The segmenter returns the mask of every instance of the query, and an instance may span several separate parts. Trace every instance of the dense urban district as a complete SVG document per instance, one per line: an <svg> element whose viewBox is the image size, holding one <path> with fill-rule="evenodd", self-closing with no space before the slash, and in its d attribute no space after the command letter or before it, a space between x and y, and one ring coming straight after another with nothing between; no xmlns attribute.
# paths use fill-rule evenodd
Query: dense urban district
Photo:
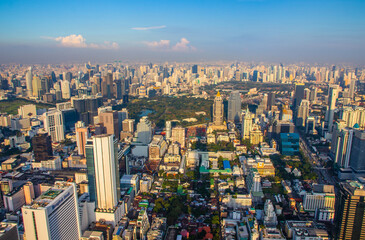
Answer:
<svg viewBox="0 0 365 240"><path fill-rule="evenodd" d="M365 69L339 65L335 66L236 63L220 64L167 63L163 64L126 64L115 62L109 64L39 65L0 65L0 168L0 212L1 224L0 239L59 239L138 240L227 239L231 240L262 239L326 240L331 239L365 239L365 73Z"/></svg>

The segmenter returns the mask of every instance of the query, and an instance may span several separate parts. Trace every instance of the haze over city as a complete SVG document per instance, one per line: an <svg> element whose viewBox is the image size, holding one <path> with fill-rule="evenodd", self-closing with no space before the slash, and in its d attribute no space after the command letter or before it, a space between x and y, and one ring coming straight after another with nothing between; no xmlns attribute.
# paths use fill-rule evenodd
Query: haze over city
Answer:
<svg viewBox="0 0 365 240"><path fill-rule="evenodd" d="M360 0L345 1L341 0L326 1L308 0L278 0L196 1L25 1L5 1L0 1L0 26L2 30L0 41L0 63L24 63L28 64L43 63L78 63L87 61L102 62L109 62L117 60L138 62L193 61L244 61L296 63L300 62L337 64L342 63L361 65L365 64L365 35L364 31L365 17L363 13L365 2Z"/></svg>

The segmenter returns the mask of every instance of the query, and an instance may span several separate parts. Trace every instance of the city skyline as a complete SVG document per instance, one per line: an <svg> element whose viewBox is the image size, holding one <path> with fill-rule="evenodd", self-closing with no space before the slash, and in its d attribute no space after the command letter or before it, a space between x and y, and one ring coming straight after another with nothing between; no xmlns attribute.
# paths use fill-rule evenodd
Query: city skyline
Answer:
<svg viewBox="0 0 365 240"><path fill-rule="evenodd" d="M46 1L26 2L2 1L0 5L0 25L4 33L0 41L0 64L13 63L31 64L40 63L55 63L92 61L109 62L116 60L131 61L183 61L211 61L215 60L234 61L256 61L289 63L294 62L321 63L337 64L341 63L364 64L365 45L361 44L365 41L365 33L361 31L365 18L361 13L365 3L360 1L297 1L243 0L236 1L195 1L173 2L161 1L151 3L147 1L127 2L108 1L102 5L97 2Z"/></svg>

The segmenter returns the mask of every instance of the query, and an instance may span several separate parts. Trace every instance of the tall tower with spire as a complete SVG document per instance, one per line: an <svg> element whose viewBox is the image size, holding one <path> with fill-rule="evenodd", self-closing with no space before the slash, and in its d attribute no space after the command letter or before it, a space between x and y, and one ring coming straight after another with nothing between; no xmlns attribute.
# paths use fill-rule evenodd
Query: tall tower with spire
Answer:
<svg viewBox="0 0 365 240"><path fill-rule="evenodd" d="M217 126L223 125L223 117L224 111L223 100L221 96L219 90L214 100L213 111L213 124Z"/></svg>

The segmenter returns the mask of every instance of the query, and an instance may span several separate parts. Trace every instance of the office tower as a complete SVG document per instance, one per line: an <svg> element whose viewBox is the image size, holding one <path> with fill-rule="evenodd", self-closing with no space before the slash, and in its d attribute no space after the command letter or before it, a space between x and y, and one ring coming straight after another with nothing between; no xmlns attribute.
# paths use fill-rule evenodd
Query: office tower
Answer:
<svg viewBox="0 0 365 240"><path fill-rule="evenodd" d="M300 126L301 127L305 126L305 123L307 118L309 114L309 107L310 109L309 101L307 100L302 100L299 107L298 106L296 121L296 126Z"/></svg>
<svg viewBox="0 0 365 240"><path fill-rule="evenodd" d="M314 212L318 209L333 209L334 211L335 205L335 193L334 186L332 185L314 184L313 187L312 192L308 192L304 195L303 200L303 206L305 211L310 211Z"/></svg>
<svg viewBox="0 0 365 240"><path fill-rule="evenodd" d="M340 183L340 189L337 195L336 204L336 214L335 218L336 228L336 239L340 240L349 239L365 239L365 185L356 181L349 181Z"/></svg>
<svg viewBox="0 0 365 240"><path fill-rule="evenodd" d="M101 85L102 83L101 88L102 96L108 99L114 98L113 97L113 77L112 73L108 73L101 79L103 79Z"/></svg>
<svg viewBox="0 0 365 240"><path fill-rule="evenodd" d="M311 86L310 91L310 95L309 100L313 103L315 103L317 100L317 91L318 91L317 87Z"/></svg>
<svg viewBox="0 0 365 240"><path fill-rule="evenodd" d="M145 116L141 118L139 123L137 124L137 128L136 133L137 141L142 143L144 144L148 144L151 142L152 138L152 128L151 123L148 119L147 116Z"/></svg>
<svg viewBox="0 0 365 240"><path fill-rule="evenodd" d="M198 72L198 65L193 65L192 68L192 74L197 74Z"/></svg>
<svg viewBox="0 0 365 240"><path fill-rule="evenodd" d="M295 90L293 106L294 106L294 110L297 109L297 108L300 104L302 99L304 99L305 92L304 94L305 85L302 83L299 83L295 84Z"/></svg>
<svg viewBox="0 0 365 240"><path fill-rule="evenodd" d="M70 82L66 80L62 80L64 81L61 81L61 86L62 98L65 99L70 99L71 95Z"/></svg>
<svg viewBox="0 0 365 240"><path fill-rule="evenodd" d="M242 139L249 139L251 130L252 128L252 117L251 113L247 109L244 115L243 114L242 125Z"/></svg>
<svg viewBox="0 0 365 240"><path fill-rule="evenodd" d="M70 72L65 72L67 73L62 73L64 74L64 78L63 79L69 82L71 82L72 78L72 73Z"/></svg>
<svg viewBox="0 0 365 240"><path fill-rule="evenodd" d="M89 96L91 97L79 98L72 98L71 100L72 104L76 110L78 117L78 119L84 122L86 126L90 124L94 124L94 117L98 115L98 108L103 105L102 99L101 97Z"/></svg>
<svg viewBox="0 0 365 240"><path fill-rule="evenodd" d="M23 118L27 118L36 117L37 115L36 105L32 104L26 104L28 105L23 105L19 107L18 112L19 115Z"/></svg>
<svg viewBox="0 0 365 240"><path fill-rule="evenodd" d="M123 205L119 204L120 196L120 184L118 158L118 152L117 141L113 135L107 134L99 135L93 137L87 141L86 150L87 169L89 188L90 201L95 201L95 216L97 221L102 220L109 224L116 225L124 213L123 209Z"/></svg>
<svg viewBox="0 0 365 240"><path fill-rule="evenodd" d="M268 110L272 110L272 108L275 104L276 96L275 98L275 93L273 92L269 92L268 95L268 104L267 102L268 106Z"/></svg>
<svg viewBox="0 0 365 240"><path fill-rule="evenodd" d="M52 141L55 142L59 142L64 140L65 138L64 129L64 125L63 116L61 111L54 108L50 108L48 112L43 113L44 119L44 127L45 129L51 137Z"/></svg>
<svg viewBox="0 0 365 240"><path fill-rule="evenodd" d="M223 100L221 96L219 90L214 100L213 109L213 124L217 126L223 125L223 117L224 109Z"/></svg>
<svg viewBox="0 0 365 240"><path fill-rule="evenodd" d="M41 78L39 76L35 75L34 77L33 75L32 85L33 97L39 98L41 95L42 86L41 85Z"/></svg>
<svg viewBox="0 0 365 240"><path fill-rule="evenodd" d="M122 128L124 132L128 132L133 133L134 131L134 126L135 120L133 119L125 119L123 122Z"/></svg>
<svg viewBox="0 0 365 240"><path fill-rule="evenodd" d="M234 122L238 122L240 121L241 109L241 96L239 91L232 91L229 98L228 103L228 115L227 120L230 121Z"/></svg>
<svg viewBox="0 0 365 240"><path fill-rule="evenodd" d="M355 108L349 107L344 107L340 109L340 113L339 114L341 119L345 121L347 127L353 127L357 124L360 128L364 128L365 126L365 109L362 107L353 107Z"/></svg>
<svg viewBox="0 0 365 240"><path fill-rule="evenodd" d="M316 130L315 131L316 123L315 117L307 117L305 124L306 129L306 133L309 134L315 134Z"/></svg>
<svg viewBox="0 0 365 240"><path fill-rule="evenodd" d="M171 138L172 142L178 142L181 146L181 148L185 148L185 141L186 133L186 129L182 127L176 127L172 129L172 136Z"/></svg>
<svg viewBox="0 0 365 240"><path fill-rule="evenodd" d="M122 124L125 119L128 119L128 110L125 108L121 109L123 110L118 111L118 116L119 126L119 130L120 130L124 129L122 128Z"/></svg>
<svg viewBox="0 0 365 240"><path fill-rule="evenodd" d="M259 72L256 70L254 70L253 75L253 79L251 79L255 82L258 82L259 80Z"/></svg>
<svg viewBox="0 0 365 240"><path fill-rule="evenodd" d="M351 79L349 89L349 96L352 100L354 97L355 90L356 84L356 79Z"/></svg>
<svg viewBox="0 0 365 240"><path fill-rule="evenodd" d="M112 111L100 112L99 117L99 123L103 125L104 129L104 132L108 134L112 134L117 138L115 139L119 139L119 136L120 132L119 127L118 112L114 110L115 111Z"/></svg>
<svg viewBox="0 0 365 240"><path fill-rule="evenodd" d="M247 188L250 193L256 192L260 192L262 191L261 182L261 177L259 173L258 174L257 169L253 168L251 168L246 178Z"/></svg>
<svg viewBox="0 0 365 240"><path fill-rule="evenodd" d="M52 145L51 137L46 133L39 133L32 138L32 143L34 158L36 162L39 162L47 160L51 157L53 156Z"/></svg>
<svg viewBox="0 0 365 240"><path fill-rule="evenodd" d="M358 129L354 129L354 133L352 137L352 141L350 159L349 161L350 167L355 173L360 173L364 174L365 170L365 131Z"/></svg>
<svg viewBox="0 0 365 240"><path fill-rule="evenodd" d="M35 197L34 187L32 182L28 181L30 182L28 182L24 185L23 186L24 195L25 199L25 203L26 205L30 205Z"/></svg>
<svg viewBox="0 0 365 240"><path fill-rule="evenodd" d="M166 139L170 139L172 135L171 130L172 132L172 122L170 121L166 121Z"/></svg>
<svg viewBox="0 0 365 240"><path fill-rule="evenodd" d="M302 98L309 101L310 97L310 89L306 88L304 90L304 98Z"/></svg>
<svg viewBox="0 0 365 240"><path fill-rule="evenodd" d="M85 123L81 121L80 121L75 124L76 137L76 141L78 150L78 154L82 156L83 155L85 155L85 148L87 139L90 137L89 128L87 127L85 127Z"/></svg>
<svg viewBox="0 0 365 240"><path fill-rule="evenodd" d="M54 239L63 240L77 240L80 238L81 234L77 193L76 186L74 183L66 182L56 182L53 186L33 201L32 205L26 205L22 207L22 213L25 232L24 233L27 240L39 240L37 239L48 240Z"/></svg>
<svg viewBox="0 0 365 240"><path fill-rule="evenodd" d="M29 97L33 96L33 86L32 81L33 77L32 72L32 68L30 67L28 71L26 73L26 82L27 96Z"/></svg>
<svg viewBox="0 0 365 240"><path fill-rule="evenodd" d="M338 95L339 87L338 85L332 85L329 87L328 104L328 115L327 113L328 131L332 133L332 129L334 117L334 112Z"/></svg>
<svg viewBox="0 0 365 240"><path fill-rule="evenodd" d="M334 159L334 160L337 165L342 168L349 168L349 164L353 138L354 132L354 130L350 128L344 128L340 129L341 125L336 123L334 129L332 137L333 143L331 150L331 152L333 147Z"/></svg>
<svg viewBox="0 0 365 240"><path fill-rule="evenodd" d="M256 110L256 115L258 116L264 113L267 109L268 95L266 94L264 94L261 100L259 105L258 106Z"/></svg>
<svg viewBox="0 0 365 240"><path fill-rule="evenodd" d="M123 98L123 91L122 80L119 79L115 81L115 86L116 84L114 91L116 99L118 99L118 100Z"/></svg>

